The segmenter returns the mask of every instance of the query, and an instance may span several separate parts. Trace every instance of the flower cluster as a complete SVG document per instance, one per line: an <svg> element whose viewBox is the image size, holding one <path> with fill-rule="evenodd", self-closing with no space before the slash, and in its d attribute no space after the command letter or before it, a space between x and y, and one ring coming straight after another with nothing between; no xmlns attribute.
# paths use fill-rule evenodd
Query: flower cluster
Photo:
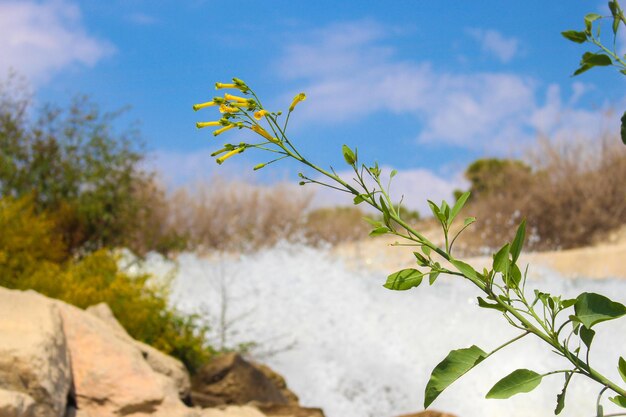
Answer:
<svg viewBox="0 0 626 417"><path fill-rule="evenodd" d="M212 135L217 136L233 128L248 129L261 137L264 141L252 144L243 142L237 145L225 144L223 148L213 153L212 156L218 156L216 162L221 165L226 159L243 152L248 148L269 149L264 146L275 145L280 149L274 151L283 156L270 162L256 165L253 169L257 170L290 154L288 149L289 143L285 135L289 115L295 108L298 103L306 99L306 95L302 93L297 94L290 105L288 114L284 124L280 127L277 121L282 112L273 113L264 109L254 92L249 88L245 82L237 78L233 78L231 83L215 83L216 90L227 89L237 89L246 97L226 93L221 97L215 97L210 101L193 105L194 112L209 107L217 107L221 115L221 119L214 121L196 122L196 128L216 127ZM267 127L262 126L262 121Z"/></svg>

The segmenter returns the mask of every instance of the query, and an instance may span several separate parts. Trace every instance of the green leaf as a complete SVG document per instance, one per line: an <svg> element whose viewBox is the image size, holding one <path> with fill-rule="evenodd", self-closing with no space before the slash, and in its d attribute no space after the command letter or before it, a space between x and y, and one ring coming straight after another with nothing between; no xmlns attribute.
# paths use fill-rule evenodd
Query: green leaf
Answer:
<svg viewBox="0 0 626 417"><path fill-rule="evenodd" d="M431 248L427 246L423 245L425 246L422 246L422 251L426 256L430 257L431 252Z"/></svg>
<svg viewBox="0 0 626 417"><path fill-rule="evenodd" d="M626 314L626 306L612 300L602 295L594 293L588 293L586 292L579 295L574 306L575 311L575 315L582 324L589 329L594 325L601 322L618 318Z"/></svg>
<svg viewBox="0 0 626 417"><path fill-rule="evenodd" d="M353 200L355 206L365 201L365 199L369 197L369 196L365 194L362 194L355 196Z"/></svg>
<svg viewBox="0 0 626 417"><path fill-rule="evenodd" d="M439 220L442 224L446 222L446 218L444 214L436 204L430 200L427 200L428 203L434 216Z"/></svg>
<svg viewBox="0 0 626 417"><path fill-rule="evenodd" d="M384 287L393 290L397 290L401 291L416 287L420 285L425 274L422 272L415 269L409 268L394 273L388 276L386 283L385 282Z"/></svg>
<svg viewBox="0 0 626 417"><path fill-rule="evenodd" d="M591 34L592 25L592 21L593 22L601 18L603 16L593 13L588 13L584 18L585 25L587 34Z"/></svg>
<svg viewBox="0 0 626 417"><path fill-rule="evenodd" d="M489 303L482 298L481 297L477 297L479 307L484 308L497 310L502 312L506 312L506 310L504 307L497 303Z"/></svg>
<svg viewBox="0 0 626 417"><path fill-rule="evenodd" d="M512 256L512 263L516 263L518 259L524 244L525 236L526 220L523 220L520 224L518 228L514 239L511 246L510 252Z"/></svg>
<svg viewBox="0 0 626 417"><path fill-rule="evenodd" d="M431 271L429 274L429 285L433 285L440 273L441 272L435 271Z"/></svg>
<svg viewBox="0 0 626 417"><path fill-rule="evenodd" d="M620 130L620 133L622 137L622 141L626 146L626 111L625 111L623 116L622 117L622 126ZM626 74L626 72L623 73Z"/></svg>
<svg viewBox="0 0 626 417"><path fill-rule="evenodd" d="M580 337L583 342L587 348L588 350L590 347L592 342L595 335L595 331L587 328L583 326L580 330Z"/></svg>
<svg viewBox="0 0 626 417"><path fill-rule="evenodd" d="M544 375L542 375L530 370L524 369L518 369L496 383L491 390L487 393L486 398L493 399L507 399L516 394L529 392L536 388L540 383Z"/></svg>
<svg viewBox="0 0 626 417"><path fill-rule="evenodd" d="M468 192L463 193L458 199L455 204L450 213L450 217L448 223L449 226L464 206L471 194L468 190Z"/></svg>
<svg viewBox="0 0 626 417"><path fill-rule="evenodd" d="M626 381L626 362L621 356L618 362L618 370L620 375L624 381L625 383Z"/></svg>
<svg viewBox="0 0 626 417"><path fill-rule="evenodd" d="M389 229L386 227L380 227L373 229L369 234L369 236L377 236L385 234L389 232Z"/></svg>
<svg viewBox="0 0 626 417"><path fill-rule="evenodd" d="M582 31L578 31L571 30L567 31L561 32L562 36L571 41L582 44L582 43L586 42L587 38L587 34Z"/></svg>
<svg viewBox="0 0 626 417"><path fill-rule="evenodd" d="M354 153L348 146L344 144L342 147L342 152L345 160L349 165L353 166L356 162L356 157Z"/></svg>
<svg viewBox="0 0 626 417"><path fill-rule="evenodd" d="M517 265L513 265L508 274L507 277L508 278L506 284L508 286L511 288L516 288L518 287L520 282L521 282L522 276L521 272L518 266Z"/></svg>
<svg viewBox="0 0 626 417"><path fill-rule="evenodd" d="M384 226L384 223L367 217L364 217L363 220L364 220L371 225L377 228L380 227Z"/></svg>
<svg viewBox="0 0 626 417"><path fill-rule="evenodd" d="M423 255L418 252L413 252L413 253L416 258L418 265L422 266L426 266L430 263L429 262Z"/></svg>
<svg viewBox="0 0 626 417"><path fill-rule="evenodd" d="M493 270L505 274L508 272L509 260L509 252L510 246L507 242L493 257Z"/></svg>
<svg viewBox="0 0 626 417"><path fill-rule="evenodd" d="M390 220L390 213L388 208L382 196L379 196L379 201L383 215L384 221L385 224L389 226Z"/></svg>
<svg viewBox="0 0 626 417"><path fill-rule="evenodd" d="M477 280L481 280L480 279L478 272L473 269L470 265L461 261L453 259L449 261L465 276L471 279Z"/></svg>
<svg viewBox="0 0 626 417"><path fill-rule="evenodd" d="M608 55L601 53L594 53L586 52L582 58L581 65L590 65L591 67L598 66L607 66L612 65L612 60Z"/></svg>
<svg viewBox="0 0 626 417"><path fill-rule="evenodd" d="M390 174L390 179L391 179L396 176L396 175L398 171L394 169L393 169Z"/></svg>
<svg viewBox="0 0 626 417"><path fill-rule="evenodd" d="M619 395L614 397L609 397L609 400L619 406L623 408L626 408L626 397Z"/></svg>
<svg viewBox="0 0 626 417"><path fill-rule="evenodd" d="M427 408L445 389L462 376L481 362L486 358L487 353L478 347L474 345L470 347L451 351L442 362L439 363L434 369L426 387L425 393L424 408Z"/></svg>
<svg viewBox="0 0 626 417"><path fill-rule="evenodd" d="M469 217L464 220L464 226L467 226L475 222L476 220L476 218L474 217ZM625 114L626 116L626 113Z"/></svg>
<svg viewBox="0 0 626 417"><path fill-rule="evenodd" d="M570 381L574 373L570 372L565 375L565 382L562 390L557 396L557 405L555 409L555 415L556 415L560 414L563 409L564 409L566 392Z"/></svg>
<svg viewBox="0 0 626 417"><path fill-rule="evenodd" d="M573 74L573 76L576 76L581 74L587 71L593 67L592 65L586 64L582 64Z"/></svg>

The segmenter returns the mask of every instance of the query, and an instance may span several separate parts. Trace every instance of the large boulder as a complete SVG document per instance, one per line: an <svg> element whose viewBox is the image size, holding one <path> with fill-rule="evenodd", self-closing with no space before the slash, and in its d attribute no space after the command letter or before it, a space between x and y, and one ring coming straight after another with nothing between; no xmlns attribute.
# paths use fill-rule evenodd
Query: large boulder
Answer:
<svg viewBox="0 0 626 417"><path fill-rule="evenodd" d="M110 308L106 303L101 303L96 305L88 307L86 311L108 324L115 335L125 341L133 345L139 349L150 367L156 372L166 376L174 382L180 398L186 402L190 401L191 385L189 375L184 366L179 360L167 355L144 343L134 340L118 322Z"/></svg>
<svg viewBox="0 0 626 417"><path fill-rule="evenodd" d="M73 306L58 302L68 346L71 353L73 376L77 409L93 417L138 414L151 414L166 406L182 406L178 398L178 392L174 383L167 377L154 371L145 360L141 352L136 346L117 336L105 322Z"/></svg>
<svg viewBox="0 0 626 417"><path fill-rule="evenodd" d="M312 408L302 407L292 404L262 404L252 403L258 410L268 417L325 417L321 408Z"/></svg>
<svg viewBox="0 0 626 417"><path fill-rule="evenodd" d="M0 400L0 410L6 411L1 415L27 415L31 414L35 417L60 417L64 415L71 386L71 377L69 353L58 308L52 301L34 292L24 292L0 288L0 387L3 391Z"/></svg>
<svg viewBox="0 0 626 417"><path fill-rule="evenodd" d="M214 407L227 404L246 404L252 401L256 401L260 403L289 404L289 400L280 387L262 371L236 353L229 353L216 358L201 368L192 379L192 398L193 404L203 407Z"/></svg>

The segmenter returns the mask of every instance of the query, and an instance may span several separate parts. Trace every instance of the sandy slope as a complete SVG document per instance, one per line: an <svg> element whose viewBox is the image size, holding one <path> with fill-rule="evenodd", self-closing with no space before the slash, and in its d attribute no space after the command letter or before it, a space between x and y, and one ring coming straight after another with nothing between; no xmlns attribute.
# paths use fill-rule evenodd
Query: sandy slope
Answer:
<svg viewBox="0 0 626 417"><path fill-rule="evenodd" d="M579 277L599 279L606 278L626 278L626 237L621 232L618 236L613 238L611 243L575 249L549 252L526 253L522 255L520 265L530 264L553 269L566 277L574 278ZM340 245L334 250L356 268L364 263L370 267L388 272L397 269L415 266L414 258L412 254L413 249L409 247L390 246L396 240L383 237ZM468 262L476 268L482 268L491 264L492 259L488 256L469 258Z"/></svg>

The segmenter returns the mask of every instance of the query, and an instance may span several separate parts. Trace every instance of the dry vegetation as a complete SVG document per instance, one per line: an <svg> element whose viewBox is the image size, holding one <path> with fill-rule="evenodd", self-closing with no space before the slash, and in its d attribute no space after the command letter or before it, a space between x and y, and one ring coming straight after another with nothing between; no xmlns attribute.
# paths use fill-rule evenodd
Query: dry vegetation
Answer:
<svg viewBox="0 0 626 417"><path fill-rule="evenodd" d="M587 141L570 141L566 143L556 143L545 140L540 141L538 146L531 151L527 159L530 169L505 169L492 181L497 185L490 192L477 194L468 210L479 219L468 240L479 246L494 248L510 239L522 217L527 219L530 233L529 248L536 250L563 249L588 245L603 239L605 235L626 223L626 148L615 138L604 138L595 142Z"/></svg>

